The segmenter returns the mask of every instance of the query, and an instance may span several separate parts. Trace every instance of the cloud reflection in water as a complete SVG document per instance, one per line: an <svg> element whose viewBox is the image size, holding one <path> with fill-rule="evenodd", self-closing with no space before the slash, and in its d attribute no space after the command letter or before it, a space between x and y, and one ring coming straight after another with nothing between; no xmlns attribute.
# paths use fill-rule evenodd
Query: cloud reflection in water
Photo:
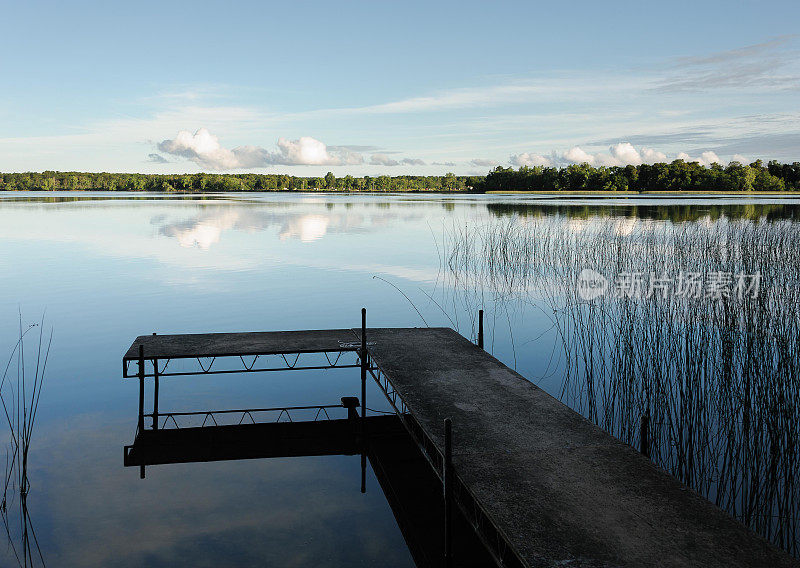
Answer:
<svg viewBox="0 0 800 568"><path fill-rule="evenodd" d="M348 210L341 212L327 204L311 204L282 209L272 207L266 210L224 206L209 206L208 210L187 219L170 220L162 216L151 219L151 223L157 226L160 235L175 238L182 247L195 247L206 251L219 242L225 232L232 231L254 232L275 229L280 240L296 239L304 243L310 243L321 239L330 233L353 233L370 232L397 222L419 220L423 216L421 212L406 211L397 213L381 209L369 212Z"/></svg>

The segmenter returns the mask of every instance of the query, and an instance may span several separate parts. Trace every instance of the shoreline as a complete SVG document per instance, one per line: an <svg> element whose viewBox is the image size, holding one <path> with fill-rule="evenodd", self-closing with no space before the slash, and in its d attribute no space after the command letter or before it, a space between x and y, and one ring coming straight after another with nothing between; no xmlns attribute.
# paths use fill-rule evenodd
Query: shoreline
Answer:
<svg viewBox="0 0 800 568"><path fill-rule="evenodd" d="M655 192L622 191L589 190L579 191L561 192L541 190L515 190L513 191L486 191L485 195L543 195L567 198L572 197L597 197L609 198L618 197L623 198L638 197L657 198L662 196L675 197L673 196L701 198L705 197L740 197L744 198L763 197L800 197L800 191L760 191L740 192L718 191L695 191L667 190Z"/></svg>
<svg viewBox="0 0 800 568"><path fill-rule="evenodd" d="M558 199L581 198L617 198L624 199L649 198L653 199L678 197L693 198L756 198L760 197L783 198L793 198L800 197L800 191L757 191L741 192L719 191L695 191L667 190L655 192L587 190L565 192L542 190L517 190L499 191L495 190L483 192L465 191L422 190L390 191L328 190L329 189L311 190L272 189L266 190L210 191L188 191L114 190L100 188L96 189L47 190L43 189L0 189L0 195L5 194L33 193L40 194L72 194L91 193L116 194L150 194L184 196L189 195L261 194L314 194L337 195L459 195L466 196L489 195L493 196L514 195L528 195L551 196Z"/></svg>

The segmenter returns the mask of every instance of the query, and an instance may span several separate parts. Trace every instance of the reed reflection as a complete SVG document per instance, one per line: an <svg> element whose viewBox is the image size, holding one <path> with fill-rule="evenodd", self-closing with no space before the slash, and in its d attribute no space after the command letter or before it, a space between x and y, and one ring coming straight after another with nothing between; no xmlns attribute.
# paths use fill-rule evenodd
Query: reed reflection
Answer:
<svg viewBox="0 0 800 568"><path fill-rule="evenodd" d="M21 313L19 319L19 337L12 349L0 382L0 400L8 428L8 437L6 453L6 464L0 513L8 541L8 548L19 566L30 567L47 565L36 535L28 505L28 498L31 487L28 458L52 340L52 329L47 336L44 330L44 317L40 322L24 325ZM26 359L25 344L38 334L38 344L32 360L29 354Z"/></svg>

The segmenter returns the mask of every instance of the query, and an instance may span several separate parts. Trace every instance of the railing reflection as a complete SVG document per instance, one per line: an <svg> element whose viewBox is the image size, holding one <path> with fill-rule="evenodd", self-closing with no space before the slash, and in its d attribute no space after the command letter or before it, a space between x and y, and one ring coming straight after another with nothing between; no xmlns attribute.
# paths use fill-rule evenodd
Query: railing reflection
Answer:
<svg viewBox="0 0 800 568"><path fill-rule="evenodd" d="M133 444L125 446L124 463L125 467L140 467L143 477L146 466L235 460L344 455L362 456L361 484L364 488L367 463L389 504L416 565L420 567L441 566L444 553L444 528L441 521L444 511L441 482L419 450L401 420L414 420L409 415L375 414L361 418L359 414L359 398L343 396L341 404L260 409L166 413L159 415L165 419L160 428L139 430ZM455 566L490 566L494 563L465 519L458 511L453 511L452 538ZM196 425L185 425L194 419ZM219 424L224 417L229 423ZM361 433L368 432L368 438Z"/></svg>

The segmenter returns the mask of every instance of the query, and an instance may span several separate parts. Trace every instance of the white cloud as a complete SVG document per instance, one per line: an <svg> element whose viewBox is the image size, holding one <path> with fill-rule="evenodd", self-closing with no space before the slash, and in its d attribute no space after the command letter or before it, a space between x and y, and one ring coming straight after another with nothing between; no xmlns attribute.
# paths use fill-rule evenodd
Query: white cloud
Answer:
<svg viewBox="0 0 800 568"><path fill-rule="evenodd" d="M390 158L390 157L385 154L372 154L370 160L370 164L376 165L391 166L395 166L399 164L399 162Z"/></svg>
<svg viewBox="0 0 800 568"><path fill-rule="evenodd" d="M541 166L552 166L553 162L551 159L545 156L533 153L524 152L520 154L511 156L510 159L511 164L520 167L526 166L530 167Z"/></svg>
<svg viewBox="0 0 800 568"><path fill-rule="evenodd" d="M332 153L323 142L308 136L293 140L279 138L277 142L277 152L272 152L257 146L241 146L231 149L224 148L217 137L204 128L201 128L193 135L188 131L180 131L174 139L165 140L158 144L158 149L162 152L186 158L203 167L215 170L246 169L274 165L355 165L363 163L363 155L344 148Z"/></svg>
<svg viewBox="0 0 800 568"><path fill-rule="evenodd" d="M210 133L207 129L201 128L193 135L188 131L180 131L174 139L165 140L158 144L158 149L163 152L190 159L201 165L215 169L230 169L239 167L237 158L232 151L221 147L218 138Z"/></svg>
<svg viewBox="0 0 800 568"><path fill-rule="evenodd" d="M703 56L683 57L678 59L671 73L666 76L656 88L659 91L699 91L723 88L732 88L738 90L746 88L781 90L787 89L796 90L800 87L800 75L796 66L797 54L790 42L797 36L782 36L762 43Z"/></svg>
<svg viewBox="0 0 800 568"><path fill-rule="evenodd" d="M530 100L545 96L552 96L553 92L575 91L579 89L573 85L552 81L539 81L535 83L510 84L473 88L459 88L441 92L432 95L413 97L405 99L362 107L331 109L309 112L313 113L376 114L385 114L423 112L439 110L488 106L493 106L507 102L514 102Z"/></svg>
<svg viewBox="0 0 800 568"><path fill-rule="evenodd" d="M662 152L649 148L642 148L641 155L644 163L662 163L667 161L667 156Z"/></svg>
<svg viewBox="0 0 800 568"><path fill-rule="evenodd" d="M417 158L404 158L400 160L391 159L387 154L381 153L374 153L370 158L369 163L372 165L391 166L390 167L401 165L420 166L428 165L424 160Z"/></svg>
<svg viewBox="0 0 800 568"><path fill-rule="evenodd" d="M365 107L361 111L375 113L399 113L414 112L488 105L495 105L501 102L523 100L531 96L547 92L547 88L533 84L526 85L505 85L489 87L456 89L429 96L414 97L402 100Z"/></svg>
<svg viewBox="0 0 800 568"><path fill-rule="evenodd" d="M610 147L608 154L602 153L590 154L577 146L573 147L562 155L564 161L577 164L580 163L587 163L594 166L616 166L639 165L644 161L640 152L627 142L621 142Z"/></svg>
<svg viewBox="0 0 800 568"><path fill-rule="evenodd" d="M696 162L703 166L707 167L714 163L723 164L725 163L719 158L715 152L711 151L708 151L701 153L700 157L695 158L691 157L685 152L681 152L677 154L677 158L689 162Z"/></svg>
<svg viewBox="0 0 800 568"><path fill-rule="evenodd" d="M603 166L608 167L615 166L619 166L622 164L615 157L609 154L603 153L599 153L594 155L594 162L596 166Z"/></svg>
<svg viewBox="0 0 800 568"><path fill-rule="evenodd" d="M470 161L470 164L475 166L482 167L494 167L499 163L493 160L476 158Z"/></svg>
<svg viewBox="0 0 800 568"><path fill-rule="evenodd" d="M353 165L363 163L363 158L359 153L344 149L335 155L329 152L325 144L311 137L302 137L297 140L290 140L283 138L278 139L278 145L280 153L272 163L288 165Z"/></svg>
<svg viewBox="0 0 800 568"><path fill-rule="evenodd" d="M162 164L169 163L169 161L159 154L155 153L151 153L149 154L148 155L148 160L146 161L157 164Z"/></svg>
<svg viewBox="0 0 800 568"><path fill-rule="evenodd" d="M603 153L591 154L576 146L560 155L560 161L573 164L586 163L595 166L616 166L623 167L629 165L639 165L646 163L667 162L667 156L662 152L649 148L642 147L639 151L631 144L627 142L621 142L609 147L609 153Z"/></svg>
<svg viewBox="0 0 800 568"><path fill-rule="evenodd" d="M610 147L610 151L613 158L617 163L613 165L639 165L643 163L642 157L638 151L628 142L619 143Z"/></svg>
<svg viewBox="0 0 800 568"><path fill-rule="evenodd" d="M562 157L565 161L576 164L585 163L592 165L596 163L595 156L587 153L579 147L575 146L564 153Z"/></svg>
<svg viewBox="0 0 800 568"><path fill-rule="evenodd" d="M292 119L303 117L396 114L417 113L476 108L485 108L517 103L539 103L547 101L579 100L593 100L605 93L625 92L634 89L646 89L652 82L648 79L625 75L624 81L610 78L606 72L590 77L584 75L579 79L557 75L539 77L479 87L460 87L392 101L356 107L338 107L301 111L285 116Z"/></svg>
<svg viewBox="0 0 800 568"><path fill-rule="evenodd" d="M711 151L706 151L701 154L701 157L703 165L710 165L713 163L723 164L723 161L719 158L715 152Z"/></svg>

